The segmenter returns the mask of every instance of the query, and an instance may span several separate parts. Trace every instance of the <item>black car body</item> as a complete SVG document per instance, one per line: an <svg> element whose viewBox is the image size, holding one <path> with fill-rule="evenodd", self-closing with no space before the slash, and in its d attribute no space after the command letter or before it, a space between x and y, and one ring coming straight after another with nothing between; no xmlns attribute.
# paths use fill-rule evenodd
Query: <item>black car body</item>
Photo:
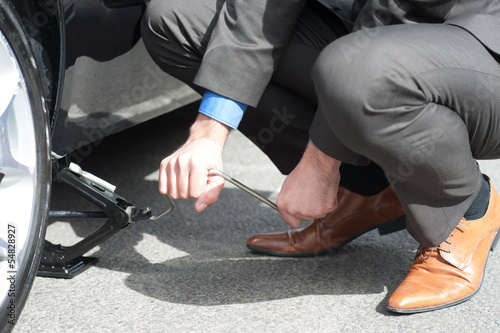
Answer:
<svg viewBox="0 0 500 333"><path fill-rule="evenodd" d="M162 72L151 60L140 39L139 23L145 8L145 1L137 0L122 1L118 0L43 0L41 1L21 1L16 4L16 8L23 13L23 20L38 51L36 55L38 61L44 68L44 85L51 112L50 122L52 133L52 151L59 155L63 155L99 140L108 135L125 129L170 111L199 98L190 88ZM80 154L87 153L82 150Z"/></svg>
<svg viewBox="0 0 500 333"><path fill-rule="evenodd" d="M80 256L134 220L153 218L150 211L138 209L116 193L105 181L71 168L66 157L70 152L73 160L83 159L105 137L195 101L199 96L186 85L162 72L152 61L142 44L139 26L147 0L0 0L0 227L0 273L8 275L8 284L0 284L0 332L10 331L18 319L36 274L46 269L45 276L71 277L89 262ZM102 212L86 217L99 216L108 218L104 226L86 239L69 248L54 245L44 241L46 225L50 212L50 195L53 181L62 182L101 208ZM65 217L81 216L80 212L62 212Z"/></svg>

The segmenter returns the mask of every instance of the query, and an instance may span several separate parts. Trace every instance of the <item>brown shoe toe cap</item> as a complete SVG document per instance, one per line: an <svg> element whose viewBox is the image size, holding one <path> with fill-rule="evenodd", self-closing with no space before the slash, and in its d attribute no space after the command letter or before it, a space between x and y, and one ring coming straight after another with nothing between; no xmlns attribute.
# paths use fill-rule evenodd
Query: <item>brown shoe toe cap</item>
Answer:
<svg viewBox="0 0 500 333"><path fill-rule="evenodd" d="M288 252L289 248L289 237L288 232L282 232L280 233L262 234L256 235L248 239L247 243L247 247L254 251L267 253L270 252Z"/></svg>

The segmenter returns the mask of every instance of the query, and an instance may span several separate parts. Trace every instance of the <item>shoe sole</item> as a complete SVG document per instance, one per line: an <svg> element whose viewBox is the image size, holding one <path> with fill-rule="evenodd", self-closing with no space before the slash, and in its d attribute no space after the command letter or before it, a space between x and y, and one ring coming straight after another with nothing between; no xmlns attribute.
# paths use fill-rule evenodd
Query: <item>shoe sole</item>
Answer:
<svg viewBox="0 0 500 333"><path fill-rule="evenodd" d="M382 236L406 229L406 215L402 216L365 230L345 242L333 247L323 250L314 252L300 253L287 253L279 252L268 250L258 248L247 245L247 248L255 252L262 253L275 256L284 257L307 257L324 255L335 250L340 248L345 245L364 234L375 229L378 229L380 235Z"/></svg>
<svg viewBox="0 0 500 333"><path fill-rule="evenodd" d="M444 304L430 307L411 309L405 309L395 308L388 306L386 307L389 311L401 314L409 314L426 312L431 311L438 310L446 308L457 305L466 301L470 299L478 293L484 281L487 264L489 258L489 254L486 259L483 271L483 277L479 286L475 292L461 299ZM494 239L491 245L490 252L494 251L500 240L500 231L497 231Z"/></svg>

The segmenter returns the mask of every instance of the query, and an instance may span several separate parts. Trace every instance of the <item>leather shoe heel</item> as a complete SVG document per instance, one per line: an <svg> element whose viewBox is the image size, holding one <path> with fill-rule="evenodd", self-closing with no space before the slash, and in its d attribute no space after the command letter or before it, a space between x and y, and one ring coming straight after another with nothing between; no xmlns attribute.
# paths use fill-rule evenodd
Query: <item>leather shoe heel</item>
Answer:
<svg viewBox="0 0 500 333"><path fill-rule="evenodd" d="M399 231L406 229L406 216L404 215L405 216L400 216L400 217L382 224L378 228L379 233L381 236L390 234Z"/></svg>

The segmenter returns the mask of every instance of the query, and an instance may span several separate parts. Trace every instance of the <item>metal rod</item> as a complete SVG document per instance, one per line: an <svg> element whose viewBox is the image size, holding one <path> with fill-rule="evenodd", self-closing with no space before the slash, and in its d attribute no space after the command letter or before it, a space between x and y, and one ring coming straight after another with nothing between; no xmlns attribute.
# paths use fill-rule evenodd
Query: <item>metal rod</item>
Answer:
<svg viewBox="0 0 500 333"><path fill-rule="evenodd" d="M273 202L268 199L257 192L238 181L232 177L223 172L219 170L213 169L212 169L208 171L209 176L210 175L216 175L220 176L234 185L251 195L263 202L272 208L278 211L277 205Z"/></svg>
<svg viewBox="0 0 500 333"><path fill-rule="evenodd" d="M174 203L169 195L164 195L164 197L166 200L169 206L167 210L160 214L155 216L152 216L148 219L151 220L157 220L171 212L174 208L175 207Z"/></svg>

